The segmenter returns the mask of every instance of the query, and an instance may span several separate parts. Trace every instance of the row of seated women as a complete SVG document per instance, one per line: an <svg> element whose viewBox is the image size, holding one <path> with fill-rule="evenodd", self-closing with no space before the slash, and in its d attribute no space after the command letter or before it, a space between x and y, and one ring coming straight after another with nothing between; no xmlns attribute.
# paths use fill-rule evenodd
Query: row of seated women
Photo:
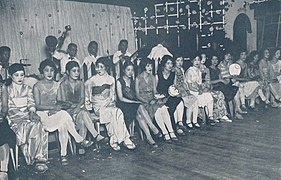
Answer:
<svg viewBox="0 0 281 180"><path fill-rule="evenodd" d="M97 74L93 76L84 83L79 79L80 69L79 64L73 60L66 64L66 73L68 78L61 82L53 81L56 73L56 67L52 60L43 60L38 68L44 77L31 88L24 84L24 67L18 63L10 66L9 73L12 80L2 87L2 116L7 119L10 127L16 135L17 145L21 147L23 154L28 165L34 164L37 171L43 172L47 170L46 158L48 140L44 139L46 132L58 131L61 148L61 161L63 165L67 165L67 145L69 134L73 137L81 149L91 146L92 142L85 140L88 130L98 142L106 139L95 130L91 119L99 119L100 123L105 125L109 139L109 145L116 151L120 150L120 143L129 149L136 149L135 144L131 141L127 126L131 121L136 119L140 127L144 132L148 142L153 148L158 146L153 137L163 137L165 142L178 141L177 135L185 135L186 124L188 128L200 128L200 124L197 122L199 106L204 110L211 125L220 121L229 122L227 107L231 108L234 102L234 109L232 116L237 116L247 111L241 109L245 105L244 100L249 97L255 99L258 94L265 103L269 105L269 98L271 94L277 99L270 88L268 96L263 96L267 89L257 80L259 85L248 85L251 81L229 75L228 69L232 61L230 53L226 52L223 60L219 63L218 56L214 55L211 58L211 65L208 69L205 65L206 56L192 58L192 66L184 72L183 67L183 58L179 57L175 60L169 56L163 56L157 76L152 75L154 61L147 59L142 60L140 64L141 73L136 76L134 72L134 65L129 61L124 63L122 69L122 75L117 81L107 73L111 65L107 58L99 58L96 63ZM264 56L259 65L262 72L271 72L269 65L267 71L262 63L268 61ZM173 85L178 94L173 95L169 92ZM247 87L253 89L249 94L254 97L246 96ZM242 52L240 58L243 63L244 56ZM273 84L269 77L267 83ZM242 71L245 69L241 62Z"/></svg>

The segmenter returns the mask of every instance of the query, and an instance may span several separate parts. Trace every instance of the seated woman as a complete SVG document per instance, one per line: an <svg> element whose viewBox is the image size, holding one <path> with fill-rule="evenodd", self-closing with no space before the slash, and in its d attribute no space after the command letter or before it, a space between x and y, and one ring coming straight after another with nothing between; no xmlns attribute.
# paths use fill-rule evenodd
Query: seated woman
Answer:
<svg viewBox="0 0 281 180"><path fill-rule="evenodd" d="M194 95L198 100L198 105L199 107L203 107L205 111L208 116L210 124L213 125L215 124L213 114L214 105L213 98L210 92L206 92L204 91L205 87L205 84L202 84L202 73L200 69L201 62L199 56L197 56L192 60L193 66L188 69L187 70L185 73L186 80L189 88L190 89L190 93Z"/></svg>
<svg viewBox="0 0 281 180"><path fill-rule="evenodd" d="M174 121L177 131L176 131L178 135L185 135L184 131L185 129L183 122L184 104L182 98L178 96L173 97L169 95L168 90L170 86L174 84L175 78L175 72L172 72L173 68L173 59L172 57L168 55L164 55L161 62L160 67L158 70L157 76L156 77L158 82L157 85L157 92L164 95L168 99L166 103L165 104L168 108L168 110L171 116L173 116Z"/></svg>
<svg viewBox="0 0 281 180"><path fill-rule="evenodd" d="M258 82L260 86L260 90L259 88L258 93L261 98L261 100L265 102L266 106L266 108L269 103L270 105L270 100L269 102L270 96L270 92L269 87L265 85L261 79L259 68L259 64L260 58L259 60L259 55L258 51L252 51L247 58L247 65L248 69L247 70L248 78L252 81L258 81Z"/></svg>
<svg viewBox="0 0 281 180"><path fill-rule="evenodd" d="M80 71L80 67L78 63L75 61L69 61L66 65L66 69L65 71L67 75L67 76L66 80L60 83L58 94L57 101L63 104L65 104L65 110L73 117L76 127L79 131L79 133L85 140L87 133L87 129L91 133L94 138L98 141L104 140L105 138L99 134L98 133L94 128L89 112L85 107L84 105L85 101L85 89L84 84L79 78ZM80 155L86 153L82 147L79 151Z"/></svg>
<svg viewBox="0 0 281 180"><path fill-rule="evenodd" d="M280 96L281 89L280 84L277 79L272 65L270 61L269 62L270 57L270 53L269 49L265 48L262 52L262 56L263 56L259 63L259 67L261 79L265 87L269 87L267 90L270 95L271 101L271 106L274 107L281 107L278 103L276 103L275 99L280 99L281 95Z"/></svg>
<svg viewBox="0 0 281 180"><path fill-rule="evenodd" d="M241 72L239 76L238 77L243 80L240 82L240 86L239 90L244 92L241 93L244 95L242 102L242 108L245 109L246 109L245 102L244 98L250 99L250 103L249 105L251 109L254 109L255 107L255 100L258 95L262 98L261 99L265 101L265 97L260 86L259 82L255 80L250 80L248 76L248 67L246 61L245 63L247 56L246 51L242 50L241 50L240 54L240 58L235 62L240 65L241 69Z"/></svg>
<svg viewBox="0 0 281 180"><path fill-rule="evenodd" d="M175 77L175 81L174 83L176 87L179 91L180 95L184 102L185 107L187 108L186 112L186 116L187 118L186 123L189 128L193 128L193 124L196 128L200 128L200 126L197 121L198 115L198 101L196 97L190 93L190 92L186 83L186 80L184 74L183 63L183 59L182 57L178 57L175 62L175 68L174 66L176 76Z"/></svg>
<svg viewBox="0 0 281 180"><path fill-rule="evenodd" d="M121 77L117 80L117 93L118 97L117 106L121 109L124 114L124 117L126 121L131 121L135 119L137 120L141 128L144 132L146 136L148 143L153 146L151 147L156 147L158 146L151 136L149 128L150 129L151 129L155 135L160 135L159 131L152 122L152 121L147 111L140 101L137 100L135 93L135 84L132 78L133 78L134 72L134 64L131 62L125 62L122 68L121 68L123 73L122 73Z"/></svg>
<svg viewBox="0 0 281 180"><path fill-rule="evenodd" d="M234 86L226 80L225 80L222 78L220 69L218 67L219 62L218 55L214 54L211 57L211 64L209 68L208 67L210 74L210 82L212 86L213 91L220 92L222 92L224 96L224 100L229 104L230 108L232 108L232 102L234 98L237 93L238 89L238 87ZM232 122L226 115L224 112L226 111L222 111L222 115L226 116L225 117L221 117L221 120L224 121L228 122ZM223 104L225 103L223 102L222 102Z"/></svg>
<svg viewBox="0 0 281 180"><path fill-rule="evenodd" d="M210 74L210 69L205 66L206 61L207 59L206 54L201 54L202 59L201 60L200 71L201 69L202 75L202 80L205 87L205 91L204 89L203 92L210 92L213 98L214 102L214 108L213 112L214 120L217 122L222 121L226 122L230 122L233 121L229 119L227 115L228 115L224 93L223 95L222 91L215 90L212 88L212 84Z"/></svg>
<svg viewBox="0 0 281 180"><path fill-rule="evenodd" d="M275 48L273 52L273 56L270 62L273 70L274 75L273 78L272 76L273 80L270 85L272 94L271 99L271 100L273 107L275 107L279 106L277 102L275 101L281 101L281 61L280 59L281 55L281 51L279 48Z"/></svg>
<svg viewBox="0 0 281 180"><path fill-rule="evenodd" d="M10 148L14 148L16 143L16 136L14 132L11 129L8 123L4 113L2 112L2 94L4 86L3 85L1 81L0 84L0 90L1 88L0 94L0 179L8 179L8 173L7 175L8 170L9 156Z"/></svg>
<svg viewBox="0 0 281 180"><path fill-rule="evenodd" d="M235 96L233 101L229 101L228 105L229 105L230 112L231 116L237 119L243 119L243 116L240 114L247 114L247 112L242 110L240 106L241 106L241 99L243 99L244 95L239 91L239 87L235 86L235 87L236 88L232 87L234 83L236 83L237 80L232 76L230 75L229 70L230 65L233 63L231 54L229 51L225 51L224 54L224 56L221 62L217 66L220 71L220 75L224 84L228 86L228 88L231 88L231 92L234 93L236 92Z"/></svg>
<svg viewBox="0 0 281 180"><path fill-rule="evenodd" d="M148 112L152 120L155 116L155 120L163 133L165 142L171 143L173 141L171 140L177 141L178 139L175 134L172 125L170 117L168 110L168 108L165 104L167 100L168 99L164 97L160 97L156 90L156 80L154 76L152 74L154 61L153 61L149 59L143 59L140 64L140 65L142 72L136 79L135 90L136 88L136 95L138 99L139 100L140 100Z"/></svg>
<svg viewBox="0 0 281 180"><path fill-rule="evenodd" d="M124 120L124 116L121 110L115 106L115 79L107 73L110 67L108 60L109 59L105 57L101 57L96 62L96 66L97 74L92 77L85 82L85 105L88 110L93 110L95 115L99 118L101 124L105 124L110 140L109 141L111 147L116 151L120 150L119 144L123 142L123 145L129 149L135 149L136 147L134 143L130 140L130 136L126 127Z"/></svg>
<svg viewBox="0 0 281 180"><path fill-rule="evenodd" d="M34 97L38 115L40 116L43 127L46 131L51 132L58 130L59 140L61 148L61 153L60 151L62 165L68 165L66 154L67 156L67 145L69 136L68 131L72 135L77 143L81 143L81 145L86 147L91 145L91 143L87 141L76 132L75 126L71 117L66 111L62 110L62 108L57 102L57 95L59 87L59 83L54 80L55 75L56 71L56 67L52 60L46 59L40 63L39 71L43 76L44 78L35 84L33 88Z"/></svg>
<svg viewBox="0 0 281 180"><path fill-rule="evenodd" d="M48 168L45 157L48 150L44 148L48 142L43 140L43 136L44 130L42 125L40 121L40 117L37 115L31 87L23 84L23 80L25 75L24 67L20 64L16 63L11 65L8 70L11 79L3 89L2 104L3 102L2 111L7 117L10 126L16 135L17 139L17 144L21 149L26 161L27 165L33 165L35 162L35 167L36 171L41 172L45 172Z"/></svg>

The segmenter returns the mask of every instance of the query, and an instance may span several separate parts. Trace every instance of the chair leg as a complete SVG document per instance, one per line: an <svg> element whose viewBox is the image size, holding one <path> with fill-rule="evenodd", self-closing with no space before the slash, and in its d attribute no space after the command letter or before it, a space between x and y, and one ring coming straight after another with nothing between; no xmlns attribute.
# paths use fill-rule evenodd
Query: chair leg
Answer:
<svg viewBox="0 0 281 180"><path fill-rule="evenodd" d="M15 165L15 170L18 170L19 162L19 156L18 158L19 154L19 149L17 148L19 148L17 144L15 147L15 157L16 155L15 159L15 163L16 167Z"/></svg>
<svg viewBox="0 0 281 180"><path fill-rule="evenodd" d="M13 166L15 171L19 170L18 169L15 159L14 152L12 148L8 149L10 150L10 155L12 160Z"/></svg>
<svg viewBox="0 0 281 180"><path fill-rule="evenodd" d="M129 126L129 131L130 137L133 137L134 135L135 121L134 119L131 124Z"/></svg>

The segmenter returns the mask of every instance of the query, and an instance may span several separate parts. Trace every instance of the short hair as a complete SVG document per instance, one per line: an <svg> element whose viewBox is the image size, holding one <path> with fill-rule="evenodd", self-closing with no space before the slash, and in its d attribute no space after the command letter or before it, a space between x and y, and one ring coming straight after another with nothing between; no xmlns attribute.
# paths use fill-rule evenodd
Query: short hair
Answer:
<svg viewBox="0 0 281 180"><path fill-rule="evenodd" d="M11 65L8 70L9 75L13 76L12 75L16 72L19 71L23 71L25 74L24 66L22 64L18 63L15 63Z"/></svg>
<svg viewBox="0 0 281 180"><path fill-rule="evenodd" d="M77 44L73 43L70 43L67 48L68 49L72 46L73 46L77 48L78 47Z"/></svg>
<svg viewBox="0 0 281 180"><path fill-rule="evenodd" d="M129 66L133 66L134 69L134 64L130 61L125 61L123 65L121 67L121 75L124 75L125 69Z"/></svg>
<svg viewBox="0 0 281 180"><path fill-rule="evenodd" d="M0 49L0 54L2 54L6 51L11 52L11 49L7 46L1 46Z"/></svg>
<svg viewBox="0 0 281 180"><path fill-rule="evenodd" d="M163 71L164 68L166 63L169 61L167 60L170 60L174 63L173 57L169 55L164 55L162 58L160 66L160 70Z"/></svg>
<svg viewBox="0 0 281 180"><path fill-rule="evenodd" d="M97 45L99 44L95 41L92 41L88 44L88 48L93 45L99 46Z"/></svg>
<svg viewBox="0 0 281 180"><path fill-rule="evenodd" d="M145 71L145 67L149 64L153 64L151 65L154 66L154 61L148 58L144 59L142 59L139 65L140 67L141 72Z"/></svg>
<svg viewBox="0 0 281 180"><path fill-rule="evenodd" d="M101 57L99 58L98 58L95 64L96 66L100 63L104 65L107 72L109 73L109 68L110 70L111 65L110 61L108 57Z"/></svg>
<svg viewBox="0 0 281 180"><path fill-rule="evenodd" d="M118 45L118 50L120 50L120 47L122 43L126 43L128 46L128 40L124 39L120 40L120 41Z"/></svg>
<svg viewBox="0 0 281 180"><path fill-rule="evenodd" d="M73 68L76 67L80 68L79 64L77 63L79 62L74 61L70 61L66 64L66 68L65 71L68 72Z"/></svg>
<svg viewBox="0 0 281 180"><path fill-rule="evenodd" d="M45 59L45 60L41 62L39 66L39 70L40 74L43 74L44 68L47 66L49 66L53 68L56 74L57 70L57 68L55 64L52 60L48 59Z"/></svg>

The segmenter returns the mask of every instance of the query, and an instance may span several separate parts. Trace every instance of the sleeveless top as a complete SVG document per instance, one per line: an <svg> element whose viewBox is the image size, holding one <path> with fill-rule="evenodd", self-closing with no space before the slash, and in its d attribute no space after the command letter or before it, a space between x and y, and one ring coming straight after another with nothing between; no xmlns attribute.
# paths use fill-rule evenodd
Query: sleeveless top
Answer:
<svg viewBox="0 0 281 180"><path fill-rule="evenodd" d="M173 85L175 77L175 72L171 72L168 78L166 80L164 77L162 72L161 70L159 74L158 72L158 80L157 89L158 93L163 94L166 96L168 96L168 90L169 86Z"/></svg>
<svg viewBox="0 0 281 180"><path fill-rule="evenodd" d="M135 83L131 78L131 82L130 87L126 86L125 79L124 81L123 77L122 77L117 80L120 82L122 90L122 93L123 97L124 97L131 100L137 100L135 93Z"/></svg>
<svg viewBox="0 0 281 180"><path fill-rule="evenodd" d="M52 106L57 103L57 95L59 87L59 82L53 81L53 86L49 89L46 87L42 81L40 81L36 83L35 86L39 90L41 102L41 105Z"/></svg>
<svg viewBox="0 0 281 180"><path fill-rule="evenodd" d="M78 83L74 88L74 90L70 84L68 79L64 81L59 85L64 89L62 89L66 99L64 100L71 102L75 104L79 103L81 99L82 90L81 86L82 88L82 83L83 83L82 81L78 81Z"/></svg>

